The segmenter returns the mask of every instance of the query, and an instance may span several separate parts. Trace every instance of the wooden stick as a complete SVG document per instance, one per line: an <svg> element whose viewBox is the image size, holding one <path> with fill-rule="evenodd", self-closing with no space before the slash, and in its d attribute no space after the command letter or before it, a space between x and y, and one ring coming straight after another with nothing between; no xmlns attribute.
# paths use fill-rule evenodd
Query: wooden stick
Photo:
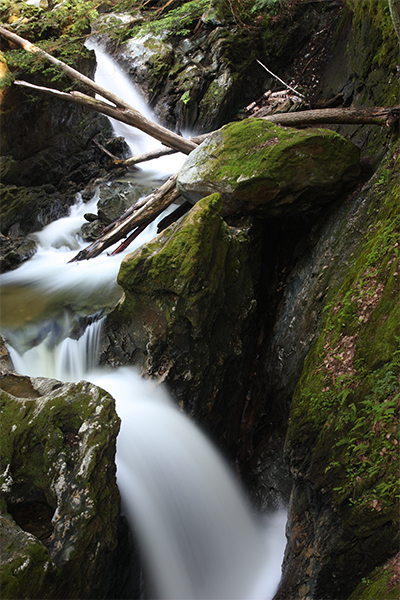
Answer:
<svg viewBox="0 0 400 600"><path fill-rule="evenodd" d="M87 101L90 97L78 92L73 92L64 96L60 96L64 92L58 92L49 88L45 88L36 85L36 89L71 100L72 97L80 98L81 102L84 106L88 106L84 101L89 102L89 107L98 110L101 106L103 113L118 119L145 132L166 145L184 153L189 154L197 145L148 119L122 99L103 88L87 77L21 37L0 26L0 32L4 37L17 45L27 51L38 54L53 64L57 66L72 79L80 82L90 89L111 102L116 106L108 108L114 111L113 116L107 113L107 103L93 99L92 97L91 102ZM34 89L34 85L25 83L23 84Z"/></svg>
<svg viewBox="0 0 400 600"><path fill-rule="evenodd" d="M275 78L287 88L289 89L298 96L304 99L305 99L305 96L287 84L275 74L266 67L262 62L257 59L255 60L271 75Z"/></svg>
<svg viewBox="0 0 400 600"><path fill-rule="evenodd" d="M169 155L173 154L177 152L175 149L169 148L160 148L160 149L147 152L147 153L136 155L127 159L118 161L118 166L127 167L143 162L151 160L162 157L162 156Z"/></svg>
<svg viewBox="0 0 400 600"><path fill-rule="evenodd" d="M112 245L127 235L134 229L147 221L150 222L161 212L181 196L175 187L178 174L174 174L160 188L148 196L149 200L146 204L125 218L121 218L109 226L107 232L84 249L77 254L70 262L74 262L95 257Z"/></svg>

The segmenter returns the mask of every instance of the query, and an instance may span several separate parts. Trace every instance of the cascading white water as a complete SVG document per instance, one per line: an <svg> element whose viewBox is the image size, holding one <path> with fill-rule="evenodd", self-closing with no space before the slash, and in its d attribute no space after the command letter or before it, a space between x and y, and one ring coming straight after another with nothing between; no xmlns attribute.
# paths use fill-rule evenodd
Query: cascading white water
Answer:
<svg viewBox="0 0 400 600"><path fill-rule="evenodd" d="M139 539L155 593L160 598L201 598L206 599L229 598L266 600L271 599L280 579L280 565L285 543L284 531L286 515L284 509L263 519L254 517L235 479L216 450L194 424L176 408L163 389L141 379L133 369L125 368L113 371L96 369L97 348L102 320L92 322L78 340L68 336L77 323L77 315L91 315L116 301L120 292L115 280L122 257L102 255L91 260L67 264L83 243L76 234L84 220L83 214L94 210L98 198L94 197L89 206L78 199L69 217L51 224L35 235L39 245L38 253L18 269L0 276L2 309L2 330L7 340L16 370L26 375L51 377L70 381L87 379L109 391L114 397L122 423L117 445L117 477L125 505ZM127 252L152 238L155 233L155 225L141 234ZM98 51L99 72L111 69L108 57ZM127 98L126 90L117 91L113 85L113 91ZM111 68L120 75L120 70L111 62Z"/></svg>

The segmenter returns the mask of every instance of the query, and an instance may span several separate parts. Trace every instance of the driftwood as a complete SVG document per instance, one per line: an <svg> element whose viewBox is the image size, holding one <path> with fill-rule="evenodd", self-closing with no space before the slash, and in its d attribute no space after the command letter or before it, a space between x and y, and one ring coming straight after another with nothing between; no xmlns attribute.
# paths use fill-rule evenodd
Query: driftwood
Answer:
<svg viewBox="0 0 400 600"><path fill-rule="evenodd" d="M126 167L167 154L179 151L188 154L211 134L197 136L187 140L148 119L127 103L69 66L19 36L0 26L0 34L16 45L32 53L37 53L50 62L58 67L72 79L78 81L113 104L108 103L77 91L67 93L54 89L19 81L13 82L39 92L43 92L68 101L77 103L137 128L153 137L169 147L125 160L115 160L116 166ZM113 253L117 253L125 249L134 238L163 211L180 196L175 187L177 173L157 190L131 207L118 219L103 229L102 234L98 239L76 255L71 262L92 258L122 239L128 237ZM277 113L263 117L267 121L286 126L301 126L323 124L360 124L391 125L400 119L400 105L389 108L380 107L362 108L331 108L285 113ZM180 207L175 214L180 215L184 209ZM165 221L170 224L172 216Z"/></svg>
<svg viewBox="0 0 400 600"><path fill-rule="evenodd" d="M133 206L116 221L105 228L101 237L79 252L70 262L78 261L95 257L118 241L125 237L136 228L140 227L145 223L147 225L176 200L178 199L180 195L175 186L178 173L168 179L160 188L146 197L146 203L136 210ZM113 254L123 250L125 246L123 243ZM131 241L135 238L131 237Z"/></svg>
<svg viewBox="0 0 400 600"><path fill-rule="evenodd" d="M130 167L143 162L159 158L163 156L173 154L177 152L175 149L165 147L155 150L149 152L134 156L124 160L118 159L115 162L117 166L122 167Z"/></svg>
<svg viewBox="0 0 400 600"><path fill-rule="evenodd" d="M18 46L32 53L38 54L56 66L72 79L81 82L88 88L114 104L114 107L79 92L67 93L52 89L39 86L34 87L30 84L18 82L28 87L49 93L70 101L81 104L126 123L141 130L170 147L187 154L191 152L196 146L193 142L189 141L148 119L122 99L103 88L87 77L21 37L0 26L0 33L7 39Z"/></svg>
<svg viewBox="0 0 400 600"><path fill-rule="evenodd" d="M388 108L382 107L333 108L321 109L275 114L262 117L266 120L280 125L289 126L298 126L324 124L373 124L382 126L391 125L400 118L400 105Z"/></svg>

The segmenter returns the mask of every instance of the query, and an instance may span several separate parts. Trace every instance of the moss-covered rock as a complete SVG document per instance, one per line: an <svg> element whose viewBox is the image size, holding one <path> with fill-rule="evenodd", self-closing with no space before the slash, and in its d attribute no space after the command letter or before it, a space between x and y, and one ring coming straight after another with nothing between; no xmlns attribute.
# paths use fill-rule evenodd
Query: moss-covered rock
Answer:
<svg viewBox="0 0 400 600"><path fill-rule="evenodd" d="M163 378L168 382L176 398L191 414L204 423L230 450L237 442L243 399L242 375L249 366L247 362L251 347L245 350L250 328L254 327L254 309L256 305L253 285L252 262L249 255L250 237L245 230L229 228L220 216L223 201L217 193L196 204L183 219L163 232L152 242L124 258L117 280L125 292L121 302L107 318L101 360L110 364L139 364L146 375Z"/></svg>
<svg viewBox="0 0 400 600"><path fill-rule="evenodd" d="M322 129L309 129L301 130L281 127L267 122L262 119L250 119L239 123L231 123L209 137L187 158L178 177L177 186L183 196L193 202L213 192L219 192L224 200L223 214L257 214L265 216L272 216L304 211L332 200L355 183L359 174L359 149L333 131Z"/></svg>
<svg viewBox="0 0 400 600"><path fill-rule="evenodd" d="M113 399L106 393L90 383L64 384L54 380L23 377L4 368L0 379L1 397L1 453L2 473L0 477L2 513L1 589L3 598L103 598L109 586L112 554L116 547L119 512L119 495L115 477L115 442L119 427Z"/></svg>
<svg viewBox="0 0 400 600"><path fill-rule="evenodd" d="M289 596L296 598L347 597L357 583L375 567L394 554L398 543L398 461L399 359L398 342L399 320L399 283L398 238L400 196L399 191L400 160L398 148L393 148L358 202L368 207L363 236L353 248L347 274L340 283L332 281L324 302L324 316L322 329L305 362L303 372L293 397L286 443L286 450L295 482L291 511L291 531L287 553L286 573L279 597ZM299 571L308 573L310 579L298 578Z"/></svg>
<svg viewBox="0 0 400 600"><path fill-rule="evenodd" d="M400 554L397 554L394 558L390 560L382 566L378 567L371 573L369 577L365 577L349 597L349 600L375 600L379 599L392 600L398 600L400 592Z"/></svg>

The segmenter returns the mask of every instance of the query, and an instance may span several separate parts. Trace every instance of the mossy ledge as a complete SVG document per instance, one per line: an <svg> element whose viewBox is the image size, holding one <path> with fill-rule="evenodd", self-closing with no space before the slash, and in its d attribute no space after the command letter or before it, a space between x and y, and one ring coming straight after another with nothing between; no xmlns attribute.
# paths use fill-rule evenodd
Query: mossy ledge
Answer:
<svg viewBox="0 0 400 600"><path fill-rule="evenodd" d="M354 581L368 575L373 567L391 557L396 552L399 517L398 447L400 390L399 385L399 265L400 147L392 147L361 197L369 207L369 221L364 237L356 247L345 281L330 293L325 309L325 318L321 332L308 355L292 401L286 444L286 452L295 481L306 482L313 494L336 514L345 535L352 543L351 555L345 553L340 557L329 557L340 571L358 555L365 557L354 574ZM371 544L375 538L378 547L372 553L365 548L366 540Z"/></svg>

